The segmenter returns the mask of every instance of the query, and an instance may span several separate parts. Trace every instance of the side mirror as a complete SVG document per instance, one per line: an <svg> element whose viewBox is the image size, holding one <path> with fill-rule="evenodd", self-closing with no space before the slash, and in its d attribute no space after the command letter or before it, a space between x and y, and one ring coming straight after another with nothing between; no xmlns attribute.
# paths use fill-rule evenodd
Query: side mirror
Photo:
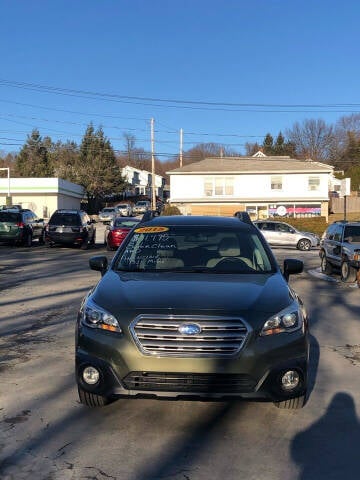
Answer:
<svg viewBox="0 0 360 480"><path fill-rule="evenodd" d="M96 271L100 271L103 276L108 267L108 260L106 256L94 256L96 257L91 257L89 260L89 265L91 269Z"/></svg>
<svg viewBox="0 0 360 480"><path fill-rule="evenodd" d="M302 272L303 270L304 265L302 261L301 260L293 259L286 259L284 260L283 269L283 275L287 282L289 280L289 276L292 274L298 274Z"/></svg>

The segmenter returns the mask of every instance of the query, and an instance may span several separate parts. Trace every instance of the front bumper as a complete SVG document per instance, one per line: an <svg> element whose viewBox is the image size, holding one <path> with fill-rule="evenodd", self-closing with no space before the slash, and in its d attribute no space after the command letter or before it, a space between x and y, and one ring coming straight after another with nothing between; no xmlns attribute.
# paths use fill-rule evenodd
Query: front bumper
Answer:
<svg viewBox="0 0 360 480"><path fill-rule="evenodd" d="M306 393L309 350L308 336L301 331L271 337L259 337L250 340L241 352L232 358L166 357L157 357L142 354L133 342L124 337L81 327L77 336L76 357L76 379L81 388L90 392L106 396L142 396L176 398L195 397L214 398L235 397L267 399L273 401L280 401L300 396ZM289 370L296 370L300 377L300 385L292 391L285 391L281 385L282 374ZM90 364L100 371L100 381L91 387L82 380L82 370Z"/></svg>

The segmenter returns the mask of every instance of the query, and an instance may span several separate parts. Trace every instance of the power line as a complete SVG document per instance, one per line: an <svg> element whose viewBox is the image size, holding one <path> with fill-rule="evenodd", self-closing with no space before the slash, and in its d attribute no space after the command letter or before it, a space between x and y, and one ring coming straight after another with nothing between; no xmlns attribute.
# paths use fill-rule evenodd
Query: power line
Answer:
<svg viewBox="0 0 360 480"><path fill-rule="evenodd" d="M59 87L55 87L32 83L12 81L4 79L0 79L0 85L17 88L41 92L71 96L81 98L99 99L124 103L129 103L157 107L180 108L210 110L217 110L237 112L238 111L246 112L273 113L290 113L299 112L299 108L307 109L302 112L316 112L355 113L355 112L347 110L333 110L340 108L347 108L360 107L360 103L348 103L300 104L262 103L247 103L221 102L162 98L133 96L106 93L83 90L70 89ZM312 108L321 108L327 110L308 110ZM267 110L271 108L275 108L278 110ZM289 108L293 110L283 110ZM155 103L159 101L160 105ZM240 106L241 110L237 110ZM356 114L360 111L356 110Z"/></svg>

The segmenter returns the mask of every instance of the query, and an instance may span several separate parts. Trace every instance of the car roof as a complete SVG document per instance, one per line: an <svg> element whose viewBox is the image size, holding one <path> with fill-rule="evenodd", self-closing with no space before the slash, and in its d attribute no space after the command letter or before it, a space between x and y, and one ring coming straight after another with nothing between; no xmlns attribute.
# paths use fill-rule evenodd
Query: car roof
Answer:
<svg viewBox="0 0 360 480"><path fill-rule="evenodd" d="M250 228L251 224L246 223L240 220L236 217L212 216L190 216L174 215L172 216L154 216L151 220L143 222L144 225L155 226L160 226L164 225L169 226L200 226L223 227L229 227L237 228L243 226Z"/></svg>
<svg viewBox="0 0 360 480"><path fill-rule="evenodd" d="M83 212L82 210L74 209L58 209L53 213L78 213Z"/></svg>

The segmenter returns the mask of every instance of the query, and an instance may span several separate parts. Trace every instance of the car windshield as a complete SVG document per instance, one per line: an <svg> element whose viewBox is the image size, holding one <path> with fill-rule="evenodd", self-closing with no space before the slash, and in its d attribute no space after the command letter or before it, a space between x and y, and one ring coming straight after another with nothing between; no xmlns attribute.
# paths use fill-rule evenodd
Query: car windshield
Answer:
<svg viewBox="0 0 360 480"><path fill-rule="evenodd" d="M20 221L21 219L21 218L20 214L17 213L0 211L0 222L7 222L16 223Z"/></svg>
<svg viewBox="0 0 360 480"><path fill-rule="evenodd" d="M146 201L140 201L135 204L138 206L143 206L148 204L148 202Z"/></svg>
<svg viewBox="0 0 360 480"><path fill-rule="evenodd" d="M125 220L121 218L117 218L114 222L114 227L122 227L131 228L135 225L139 223L139 221L137 220L129 220L127 219Z"/></svg>
<svg viewBox="0 0 360 480"><path fill-rule="evenodd" d="M80 226L81 224L80 218L77 214L67 213L55 213L51 218L49 222L49 224L55 225L70 226Z"/></svg>
<svg viewBox="0 0 360 480"><path fill-rule="evenodd" d="M135 229L129 241L116 260L114 266L115 270L129 271L158 272L172 271L176 272L213 273L238 273L242 274L272 272L275 268L268 256L258 235L252 231L248 231L228 229L221 230L213 227L189 227L156 226L152 227L139 227Z"/></svg>
<svg viewBox="0 0 360 480"><path fill-rule="evenodd" d="M117 205L117 208L120 209L124 209L128 208L128 205L124 204Z"/></svg>
<svg viewBox="0 0 360 480"><path fill-rule="evenodd" d="M115 208L104 208L101 213L113 213L115 212Z"/></svg>
<svg viewBox="0 0 360 480"><path fill-rule="evenodd" d="M345 241L357 243L360 242L360 225L350 225L345 227L344 237Z"/></svg>

